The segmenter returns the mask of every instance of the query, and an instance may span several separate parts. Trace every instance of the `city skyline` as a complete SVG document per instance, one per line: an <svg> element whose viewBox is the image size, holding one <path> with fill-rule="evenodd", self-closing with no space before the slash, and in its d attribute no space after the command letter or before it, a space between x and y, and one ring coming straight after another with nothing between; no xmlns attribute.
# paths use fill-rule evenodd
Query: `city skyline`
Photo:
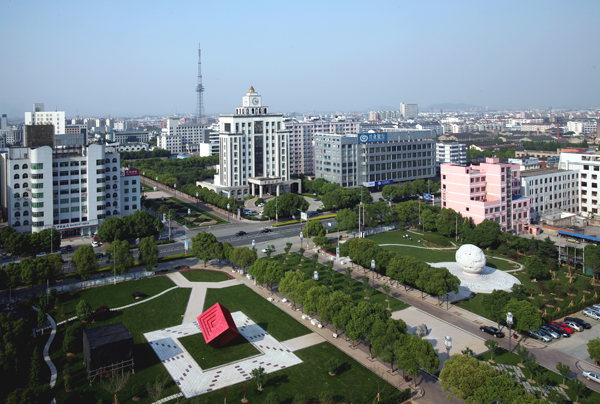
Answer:
<svg viewBox="0 0 600 404"><path fill-rule="evenodd" d="M65 111L68 117L192 114L196 109L197 49L201 42L205 105L207 115L232 112L252 85L274 112L349 111L363 112L375 109L398 109L401 102L419 104L420 111L427 111L431 104L464 104L493 109L597 108L600 104L600 57L593 51L600 29L593 20L600 10L598 2L584 1L567 5L555 1L503 2L500 9L496 3L426 1L422 2L305 2L301 6L273 2L212 4L179 3L166 9L161 2L144 2L88 4L69 1L23 3L0 1L0 31L6 39L0 46L5 61L1 68L4 79L0 81L0 112L9 114L9 119L21 116L36 102L45 103L48 110Z"/></svg>

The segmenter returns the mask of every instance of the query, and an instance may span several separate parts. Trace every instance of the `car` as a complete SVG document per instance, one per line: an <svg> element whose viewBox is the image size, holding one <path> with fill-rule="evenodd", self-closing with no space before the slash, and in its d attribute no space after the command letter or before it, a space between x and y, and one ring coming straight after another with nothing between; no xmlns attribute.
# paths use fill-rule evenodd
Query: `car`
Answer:
<svg viewBox="0 0 600 404"><path fill-rule="evenodd" d="M257 213L261 216L263 215L263 210L262 210Z"/></svg>
<svg viewBox="0 0 600 404"><path fill-rule="evenodd" d="M314 201L321 201L321 199L317 197L318 198L314 198Z"/></svg>
<svg viewBox="0 0 600 404"><path fill-rule="evenodd" d="M505 336L503 332L502 332L498 329L494 327L488 326L479 326L480 330L484 332L492 335L499 338L503 338Z"/></svg>
<svg viewBox="0 0 600 404"><path fill-rule="evenodd" d="M548 339L546 342L549 342L553 340L554 338L549 332L544 329L541 328L534 331L538 334Z"/></svg>
<svg viewBox="0 0 600 404"><path fill-rule="evenodd" d="M261 204L257 205L258 207L263 208L264 207L264 203L259 203Z"/></svg>
<svg viewBox="0 0 600 404"><path fill-rule="evenodd" d="M4 260L8 259L8 255L4 252L2 254L2 260Z"/></svg>
<svg viewBox="0 0 600 404"><path fill-rule="evenodd" d="M592 371L583 371L582 374L587 380L590 380L600 383L600 373L599 373Z"/></svg>
<svg viewBox="0 0 600 404"><path fill-rule="evenodd" d="M564 321L569 321L574 322L579 325L583 327L585 329L590 329L591 327L591 325L582 319L575 317L565 317Z"/></svg>
<svg viewBox="0 0 600 404"><path fill-rule="evenodd" d="M264 228L266 229L262 229L261 232L262 233L269 233L273 231L269 228Z"/></svg>
<svg viewBox="0 0 600 404"><path fill-rule="evenodd" d="M169 234L163 234L159 236L158 240L169 240L170 237Z"/></svg>
<svg viewBox="0 0 600 404"><path fill-rule="evenodd" d="M558 339L561 338L561 334L553 330L549 327L545 325L540 328L543 330L548 334L554 339Z"/></svg>
<svg viewBox="0 0 600 404"><path fill-rule="evenodd" d="M237 236L243 236L247 234L245 231L239 231L234 235Z"/></svg>
<svg viewBox="0 0 600 404"><path fill-rule="evenodd" d="M97 253L95 254L97 258L103 258L104 256L104 254L102 253Z"/></svg>
<svg viewBox="0 0 600 404"><path fill-rule="evenodd" d="M563 323L572 328L576 331L578 332L582 332L584 329L584 327L580 325L575 322L571 321L564 321Z"/></svg>
<svg viewBox="0 0 600 404"><path fill-rule="evenodd" d="M531 330L529 331L531 335L535 335L537 338L537 339L541 340L545 342L551 342L552 340L552 338L544 332L539 332L539 330Z"/></svg>
<svg viewBox="0 0 600 404"><path fill-rule="evenodd" d="M71 245L67 245L66 247L66 251L69 252L73 251L73 247Z"/></svg>
<svg viewBox="0 0 600 404"><path fill-rule="evenodd" d="M100 246L98 242L95 241L94 240L91 244L93 248L99 247Z"/></svg>
<svg viewBox="0 0 600 404"><path fill-rule="evenodd" d="M262 250L263 253L268 253L266 252L270 249L267 248L263 249ZM272 252L276 251L275 250L275 248L273 248L271 249L269 250Z"/></svg>
<svg viewBox="0 0 600 404"><path fill-rule="evenodd" d="M600 304L593 304L592 307L597 310L600 310Z"/></svg>
<svg viewBox="0 0 600 404"><path fill-rule="evenodd" d="M589 317L595 320L600 321L600 314L593 310L585 309L584 309L582 313L587 317Z"/></svg>
<svg viewBox="0 0 600 404"><path fill-rule="evenodd" d="M570 338L570 333L569 333L560 327L556 326L552 324L547 324L546 326L560 335L562 336L560 337Z"/></svg>
<svg viewBox="0 0 600 404"><path fill-rule="evenodd" d="M561 328L566 331L570 334L574 333L575 331L573 328L561 322L551 322L551 324Z"/></svg>
<svg viewBox="0 0 600 404"><path fill-rule="evenodd" d="M45 252L41 252L35 255L37 256L34 257L38 258L43 257L47 254Z"/></svg>
<svg viewBox="0 0 600 404"><path fill-rule="evenodd" d="M530 331L523 331L521 332L522 336L534 339L539 339L538 335L533 333Z"/></svg>

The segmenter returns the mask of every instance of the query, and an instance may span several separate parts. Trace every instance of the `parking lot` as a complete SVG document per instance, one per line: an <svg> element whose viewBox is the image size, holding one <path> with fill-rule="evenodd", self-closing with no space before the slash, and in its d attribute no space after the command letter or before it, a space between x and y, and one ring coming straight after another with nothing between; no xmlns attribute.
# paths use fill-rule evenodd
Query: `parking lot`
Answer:
<svg viewBox="0 0 600 404"><path fill-rule="evenodd" d="M548 343L549 346L564 353L572 356L578 359L586 361L593 364L594 362L587 352L587 343L591 340L600 337L600 322L585 316L580 312L570 315L570 317L580 318L589 323L593 327L590 329L573 333L570 338L561 338Z"/></svg>

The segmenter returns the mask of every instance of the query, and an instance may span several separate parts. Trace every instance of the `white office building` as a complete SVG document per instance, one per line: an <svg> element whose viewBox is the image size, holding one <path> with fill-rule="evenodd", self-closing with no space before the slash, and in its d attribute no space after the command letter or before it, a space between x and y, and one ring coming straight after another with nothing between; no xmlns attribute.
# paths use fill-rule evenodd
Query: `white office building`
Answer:
<svg viewBox="0 0 600 404"><path fill-rule="evenodd" d="M55 130L54 133L57 134L65 134L65 111L44 111L44 103L34 103L33 106L33 112L25 112L25 125L45 125L50 124L54 125Z"/></svg>
<svg viewBox="0 0 600 404"><path fill-rule="evenodd" d="M597 216L598 212L600 199L599 195L600 179L600 155L596 154L587 154L563 152L561 154L558 168L564 170L577 170L579 173L579 188L577 193L579 196L579 204L580 214L587 217Z"/></svg>
<svg viewBox="0 0 600 404"><path fill-rule="evenodd" d="M297 192L299 181L290 181L290 160L289 131L284 128L282 114L275 114L269 113L269 107L262 104L262 97L251 87L249 91L242 99L242 106L236 108L236 113L231 115L220 115L219 120L219 147L220 153L219 172L214 178L214 183L199 183L202 187L207 187L222 195L235 197L241 199L250 194L263 197L264 193L279 194L290 191Z"/></svg>
<svg viewBox="0 0 600 404"><path fill-rule="evenodd" d="M56 149L46 146L35 148L16 147L7 149L5 153L0 154L0 198L3 216L11 227L21 233L31 233L54 227L61 232L63 237L69 237L96 233L104 218L125 216L140 208L140 191L139 170L121 170L119 153L107 153L104 145L89 145L91 146L67 147Z"/></svg>
<svg viewBox="0 0 600 404"><path fill-rule="evenodd" d="M418 104L409 104L401 103L400 106L400 112L403 118L417 118L418 116Z"/></svg>
<svg viewBox="0 0 600 404"><path fill-rule="evenodd" d="M163 128L161 134L157 140L157 146L162 149L169 150L172 154L185 153L194 153L200 151L200 144L206 143L210 143L211 139L210 135L212 128L210 125L194 123L180 123L179 119L168 118L166 128ZM215 142L215 149L219 144Z"/></svg>
<svg viewBox="0 0 600 404"><path fill-rule="evenodd" d="M466 145L456 142L438 142L436 145L436 169L439 173L441 163L450 163L459 164L463 165L467 163L466 152Z"/></svg>
<svg viewBox="0 0 600 404"><path fill-rule="evenodd" d="M533 221L537 221L542 217L564 212L579 213L579 196L578 192L579 182L579 172L576 170L560 170L551 168L549 169L543 169L521 170L520 174L521 188L521 194L530 198L530 216Z"/></svg>
<svg viewBox="0 0 600 404"><path fill-rule="evenodd" d="M567 122L567 131L575 132L576 134L581 135L596 133L597 129L597 122L594 118L589 120L581 120L571 121Z"/></svg>

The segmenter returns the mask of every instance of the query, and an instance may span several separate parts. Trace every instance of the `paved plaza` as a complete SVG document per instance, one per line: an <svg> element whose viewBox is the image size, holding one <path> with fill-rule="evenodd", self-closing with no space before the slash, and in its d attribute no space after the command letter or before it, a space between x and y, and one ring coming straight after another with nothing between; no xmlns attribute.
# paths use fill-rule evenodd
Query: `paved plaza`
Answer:
<svg viewBox="0 0 600 404"><path fill-rule="evenodd" d="M189 398L251 379L250 372L261 365L268 374L303 362L285 345L278 341L241 312L232 313L233 319L241 335L253 345L260 353L245 359L208 369L201 368L179 341L179 338L202 333L197 321L143 334L185 397ZM305 343L294 343L297 348L305 347L309 343L315 343L307 340Z"/></svg>

